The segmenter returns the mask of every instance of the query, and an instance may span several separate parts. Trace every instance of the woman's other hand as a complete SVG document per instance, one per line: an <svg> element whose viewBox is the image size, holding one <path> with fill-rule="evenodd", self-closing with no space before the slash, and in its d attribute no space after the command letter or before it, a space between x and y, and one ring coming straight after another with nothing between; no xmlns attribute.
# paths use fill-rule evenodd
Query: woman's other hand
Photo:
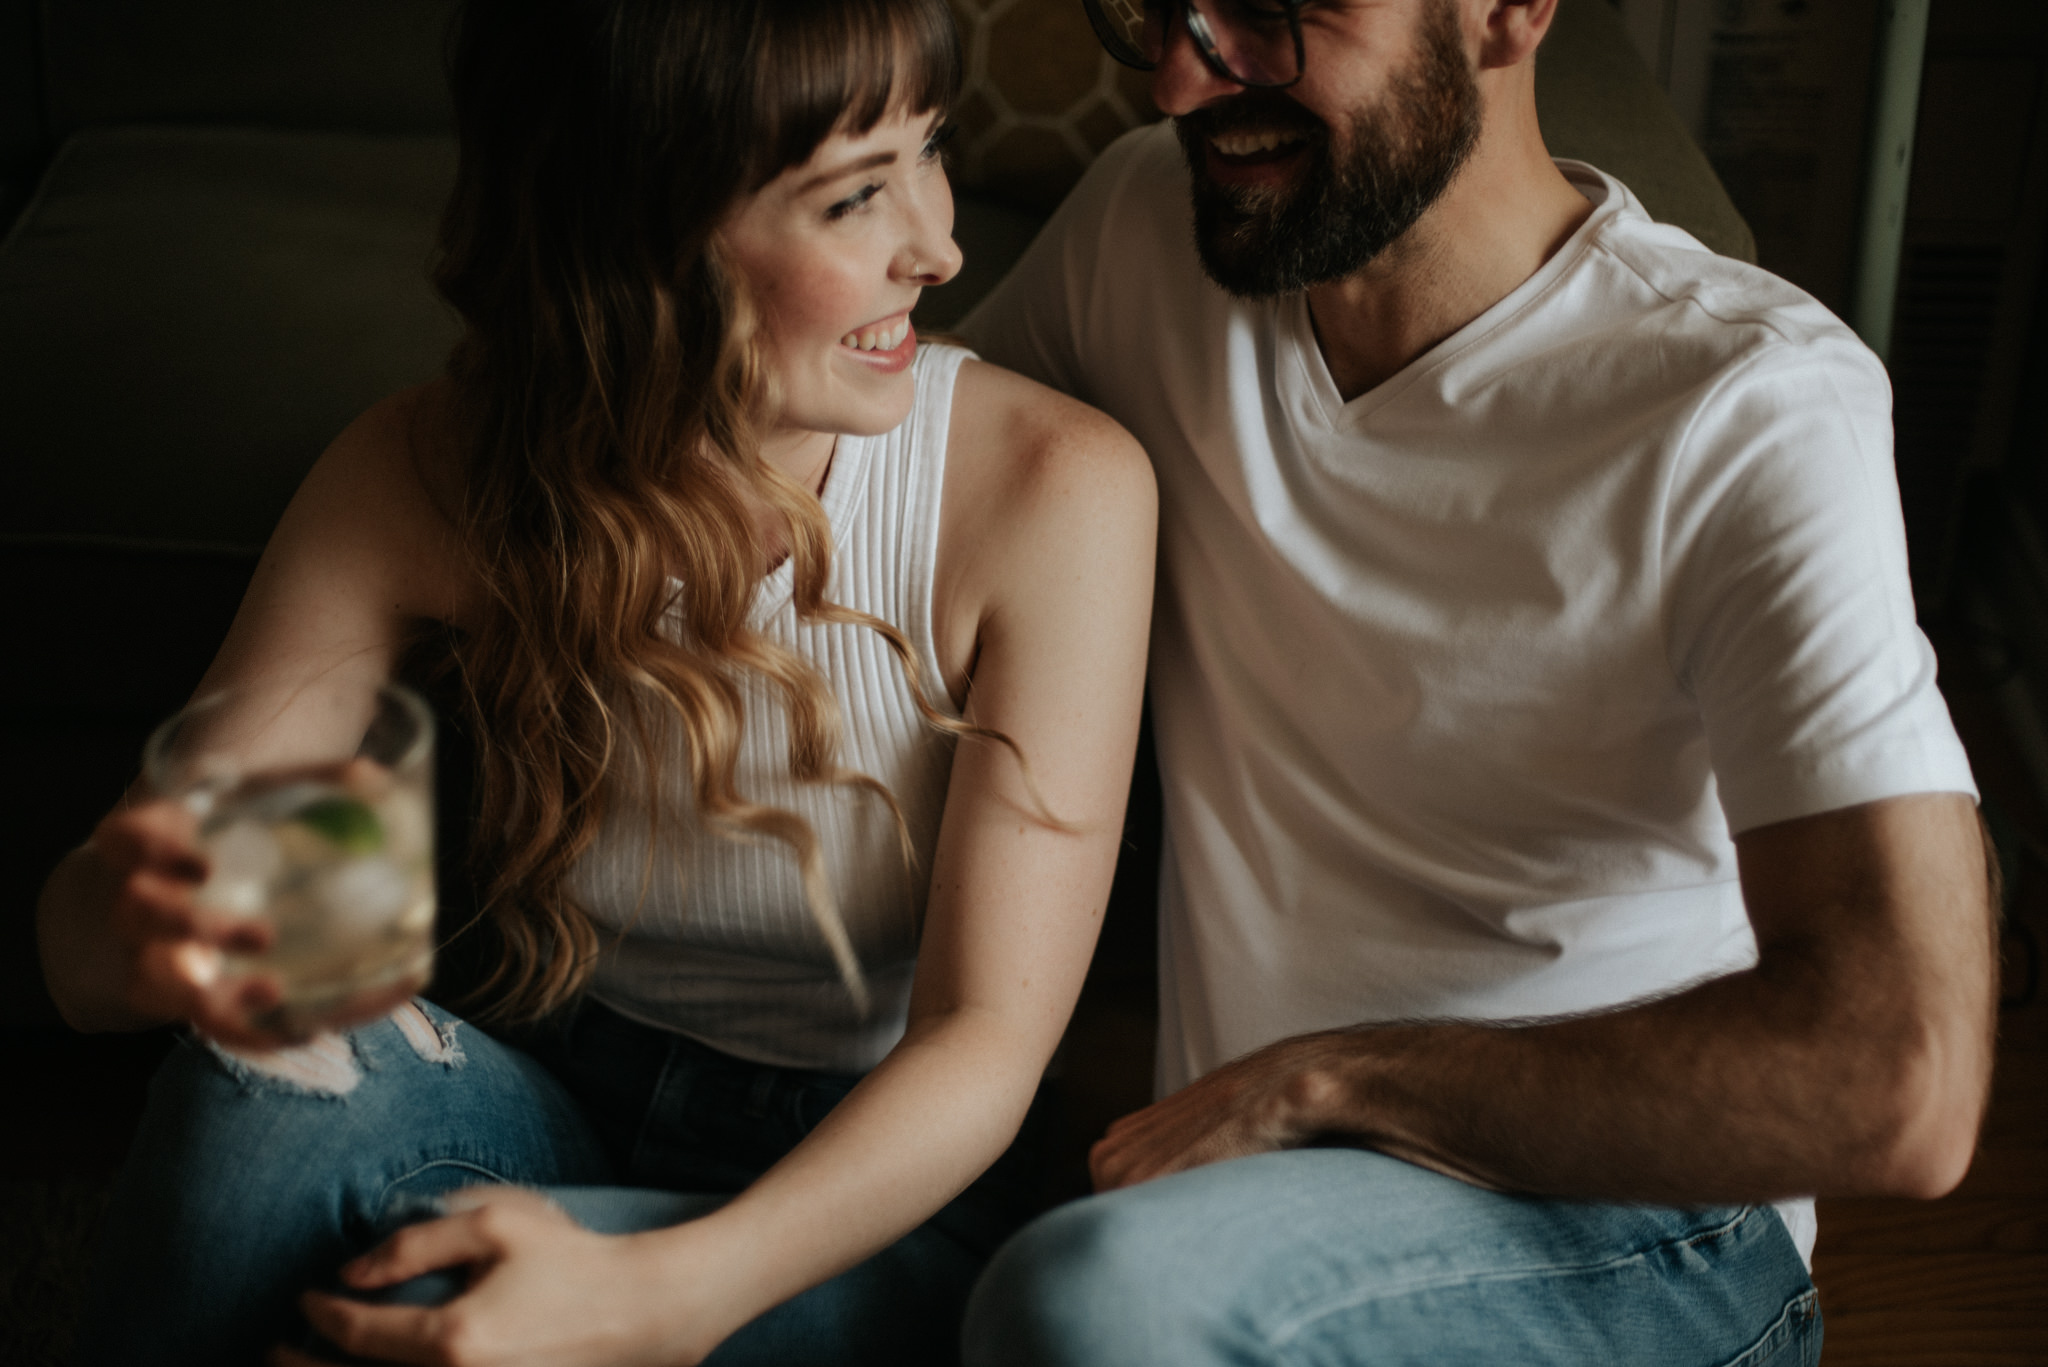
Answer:
<svg viewBox="0 0 2048 1367"><path fill-rule="evenodd" d="M625 1367L697 1363L738 1325L725 1323L715 1308L739 1300L720 1282L717 1259L697 1259L687 1271L677 1269L673 1242L662 1258L645 1257L640 1237L593 1234L537 1192L514 1187L481 1187L448 1198L449 1216L407 1227L342 1269L343 1283L365 1291L388 1287L438 1269L467 1267L470 1285L462 1295L441 1306L374 1305L312 1291L301 1300L313 1329L350 1354L388 1362L456 1367ZM320 1367L320 1360L282 1346L271 1354L275 1367ZM705 1309L689 1314L688 1302Z"/></svg>

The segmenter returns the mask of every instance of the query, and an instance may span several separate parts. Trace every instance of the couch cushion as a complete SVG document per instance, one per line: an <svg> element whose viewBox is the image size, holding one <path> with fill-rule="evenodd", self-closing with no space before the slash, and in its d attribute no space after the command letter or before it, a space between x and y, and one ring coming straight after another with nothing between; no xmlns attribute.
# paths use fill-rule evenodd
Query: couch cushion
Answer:
<svg viewBox="0 0 2048 1367"><path fill-rule="evenodd" d="M307 135L219 129L131 128L82 132L63 147L35 199L0 249L0 412L7 414L9 460L0 465L0 539L107 538L201 546L260 547L309 463L350 419L382 395L434 373L458 329L425 280L434 221L453 175L453 143L435 136Z"/></svg>
<svg viewBox="0 0 2048 1367"><path fill-rule="evenodd" d="M83 127L138 122L211 122L368 132L439 132L453 125L440 61L441 41L453 5L449 0L79 0L42 0L46 103L56 138Z"/></svg>

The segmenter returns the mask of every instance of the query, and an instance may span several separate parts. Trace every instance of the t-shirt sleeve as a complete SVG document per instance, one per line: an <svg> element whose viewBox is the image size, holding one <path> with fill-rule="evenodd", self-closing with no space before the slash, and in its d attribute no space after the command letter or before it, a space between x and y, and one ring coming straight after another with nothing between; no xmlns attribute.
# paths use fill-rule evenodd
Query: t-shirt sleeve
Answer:
<svg viewBox="0 0 2048 1367"><path fill-rule="evenodd" d="M1084 361L1082 333L1093 301L1099 297L1097 274L1103 265L1115 206L1131 159L1151 129L1138 129L1124 135L1099 156L1007 275L955 329L987 361L1018 372L1085 401L1095 402Z"/></svg>
<svg viewBox="0 0 2048 1367"><path fill-rule="evenodd" d="M1723 379L1695 412L1678 457L1666 517L1668 630L1673 667L1695 698L1706 732L1721 802L1732 833L1891 796L1936 791L1976 792L1970 769L1935 681L1935 656L1915 620L1892 452L1889 385L1880 363L1843 329L1766 348Z"/></svg>

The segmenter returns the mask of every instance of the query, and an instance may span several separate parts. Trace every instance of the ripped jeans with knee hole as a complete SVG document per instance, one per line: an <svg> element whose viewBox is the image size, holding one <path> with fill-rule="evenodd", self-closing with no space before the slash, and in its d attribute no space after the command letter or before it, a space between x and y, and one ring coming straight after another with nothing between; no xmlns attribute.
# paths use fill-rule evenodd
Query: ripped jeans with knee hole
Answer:
<svg viewBox="0 0 2048 1367"><path fill-rule="evenodd" d="M183 1039L152 1081L146 1114L99 1231L78 1360L82 1367L257 1364L274 1343L311 1344L295 1303L306 1288L334 1288L337 1269L403 1224L434 1216L447 1193L482 1182L540 1188L587 1228L613 1234L668 1226L711 1211L791 1150L858 1081L857 1077L749 1063L586 1002L565 1021L513 1047L420 1000L368 1025L265 1055L237 1055L195 1038ZM709 1361L719 1366L952 1362L965 1298L987 1257L1031 1212L1039 1183L1023 1140L934 1218L860 1265L764 1314L726 1341ZM408 1282L388 1298L431 1303L460 1292L459 1273Z"/></svg>

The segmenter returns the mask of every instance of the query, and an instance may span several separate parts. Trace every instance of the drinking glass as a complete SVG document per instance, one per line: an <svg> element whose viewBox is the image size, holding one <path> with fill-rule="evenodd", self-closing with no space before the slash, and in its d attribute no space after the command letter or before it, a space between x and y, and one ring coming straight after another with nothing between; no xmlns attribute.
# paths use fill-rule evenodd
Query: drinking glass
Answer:
<svg viewBox="0 0 2048 1367"><path fill-rule="evenodd" d="M301 1035L423 986L432 968L435 911L432 816L433 719L424 701L405 687L388 683L373 692L242 687L201 697L156 729L144 749L144 777L156 795L179 802L194 814L209 872L195 899L218 915L266 920L274 933L270 948L259 954L225 956L224 973L273 973L282 986L282 1001L260 1023Z"/></svg>

